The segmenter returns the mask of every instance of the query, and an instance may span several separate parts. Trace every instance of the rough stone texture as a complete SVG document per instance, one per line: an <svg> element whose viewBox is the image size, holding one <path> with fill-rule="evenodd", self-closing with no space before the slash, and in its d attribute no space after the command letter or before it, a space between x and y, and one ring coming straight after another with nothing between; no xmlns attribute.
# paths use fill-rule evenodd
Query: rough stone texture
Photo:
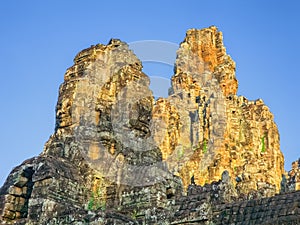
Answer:
<svg viewBox="0 0 300 225"><path fill-rule="evenodd" d="M293 162L292 165L292 169L288 172L287 176L285 175L283 175L282 184L281 182L282 188L281 192L282 190L283 194L284 192L299 191L300 189L300 157L298 160Z"/></svg>
<svg viewBox="0 0 300 225"><path fill-rule="evenodd" d="M279 144L279 134L271 113L261 100L249 101L245 97L236 95L238 84L235 74L235 63L226 53L221 34L215 26L201 30L189 30L178 51L169 97L155 100L149 86L149 78L142 71L142 64L124 42L114 38L106 45L99 44L83 50L75 57L73 66L66 71L64 81L59 90L59 96L56 108L56 125L54 133L47 142L42 153L37 157L25 161L12 171L0 191L0 224L16 224L27 225L54 224L204 224L298 224L300 217L299 173L299 162L295 162L291 171L286 176L283 167L284 161Z"/></svg>
<svg viewBox="0 0 300 225"><path fill-rule="evenodd" d="M216 225L223 224L236 224L240 225L251 224L265 224L263 225L288 224L295 225L300 223L300 206L299 202L300 198L300 192L292 192L282 195L277 195L272 197L249 200L246 201L241 198L236 198L236 194L233 192L228 192L224 195L224 190L231 190L232 185L227 179L227 183L224 179L217 182L213 182L212 184L203 186L190 185L188 189L188 195L177 202L179 210L175 214L175 219L170 224L212 224Z"/></svg>
<svg viewBox="0 0 300 225"><path fill-rule="evenodd" d="M271 196L279 192L281 179L283 172L284 159L280 150L278 129L268 108L261 99L251 101L242 96L236 96L237 80L235 74L235 64L226 52L222 39L222 34L214 27L201 30L189 30L177 53L177 58L175 66L175 74L172 78L172 87L169 98L157 102L154 114L155 116L157 111L164 115L167 131L161 130L160 136L164 135L165 139L160 146L164 159L173 162L174 154L180 155L183 151L179 166L169 163L170 170L175 172L182 178L185 188L189 184L190 178L194 176L196 184L203 184L220 179L222 172L228 170L239 193L246 194L253 191L270 189L262 196Z"/></svg>

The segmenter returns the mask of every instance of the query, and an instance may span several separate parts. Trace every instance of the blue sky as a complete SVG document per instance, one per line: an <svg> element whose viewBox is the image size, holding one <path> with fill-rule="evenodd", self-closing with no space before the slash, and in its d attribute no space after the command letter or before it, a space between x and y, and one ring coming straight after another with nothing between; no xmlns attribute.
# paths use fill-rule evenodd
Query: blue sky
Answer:
<svg viewBox="0 0 300 225"><path fill-rule="evenodd" d="M78 1L73 0L31 1L7 1L1 1L0 12L0 63L2 84L0 90L1 101L0 120L1 127L0 134L1 147L0 168L0 185L14 166L29 158L42 152L44 144L53 132L55 121L55 107L58 95L58 89L66 69L72 65L74 56L81 50L93 44L102 43L106 44L111 38L119 38L127 42L146 40L161 40L179 44L184 39L186 30L190 28L201 28L215 25L223 32L225 46L237 65L237 78L239 82L239 95L243 95L250 99L262 98L274 114L281 135L281 148L286 158L286 169L290 168L290 163L300 157L299 126L299 104L300 96L299 92L300 36L300 3L296 0L285 1L267 0L236 1L230 0L201 1L203 0L185 1L98 1L94 0ZM145 72L151 75L172 75L172 66L145 63Z"/></svg>

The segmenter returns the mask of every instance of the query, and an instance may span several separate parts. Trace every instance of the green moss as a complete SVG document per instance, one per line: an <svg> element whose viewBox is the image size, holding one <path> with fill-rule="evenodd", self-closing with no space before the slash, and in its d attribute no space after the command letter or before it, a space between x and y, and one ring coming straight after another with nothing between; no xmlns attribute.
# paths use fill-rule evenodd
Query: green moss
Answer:
<svg viewBox="0 0 300 225"><path fill-rule="evenodd" d="M132 212L131 217L133 220L136 220L138 213L136 209Z"/></svg>
<svg viewBox="0 0 300 225"><path fill-rule="evenodd" d="M89 200L88 205L87 207L89 211L93 210L94 209L94 205L95 201L94 193L92 191L92 193Z"/></svg>
<svg viewBox="0 0 300 225"><path fill-rule="evenodd" d="M242 138L242 130L240 128L239 133L239 142L241 142Z"/></svg>
<svg viewBox="0 0 300 225"><path fill-rule="evenodd" d="M106 209L106 202L102 201L104 202L98 202L96 206L96 209L99 210L99 209L103 211L107 210Z"/></svg>
<svg viewBox="0 0 300 225"><path fill-rule="evenodd" d="M177 154L177 156L178 160L182 158L184 155L184 148L182 148L184 147L180 148Z"/></svg>
<svg viewBox="0 0 300 225"><path fill-rule="evenodd" d="M98 188L98 190L94 192L94 191L92 192L88 203L87 208L89 211L100 210L105 210L106 208L106 202L102 199L103 195L102 190L101 188Z"/></svg>
<svg viewBox="0 0 300 225"><path fill-rule="evenodd" d="M265 152L266 150L265 141L265 137L264 135L261 139L261 152Z"/></svg>

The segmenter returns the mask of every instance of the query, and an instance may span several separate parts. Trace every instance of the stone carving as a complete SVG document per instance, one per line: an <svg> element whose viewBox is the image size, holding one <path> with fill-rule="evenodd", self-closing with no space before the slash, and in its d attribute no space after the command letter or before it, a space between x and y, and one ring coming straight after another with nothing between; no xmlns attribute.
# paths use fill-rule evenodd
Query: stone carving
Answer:
<svg viewBox="0 0 300 225"><path fill-rule="evenodd" d="M182 178L185 188L189 184L190 178L194 175L195 183L200 185L220 179L223 171L228 170L239 193L244 194L273 185L272 190L268 195L273 195L279 192L280 188L281 177L284 172L283 167L284 159L280 150L278 129L268 108L261 99L251 101L242 96L237 96L237 80L235 74L235 64L223 46L222 35L214 26L203 30L189 30L177 53L177 58L175 66L175 74L172 78L171 96L166 100L159 100L155 107L154 116L157 111L165 115L164 119L169 129L167 132L161 128L160 137L164 131L167 135L160 147L165 161L175 151L183 151L188 159L176 167L169 163L170 170L176 168L176 173Z"/></svg>
<svg viewBox="0 0 300 225"><path fill-rule="evenodd" d="M21 224L25 225L46 224L181 224L185 223L214 224L228 223L241 224L245 221L254 224L296 224L300 217L299 202L299 192L291 192L299 189L299 166L296 161L287 177L282 181L284 159L279 147L279 134L271 112L261 99L251 101L242 96L237 96L238 83L235 74L235 64L223 45L222 33L214 26L200 30L192 29L187 31L186 37L178 49L169 97L155 100L149 86L149 77L142 72L142 64L125 42L113 38L107 45L98 44L82 51L74 58L74 65L66 71L63 84L59 87L59 94L56 110L56 124L54 133L46 143L43 151L39 156L26 160L12 171L0 191L0 216L1 224Z"/></svg>

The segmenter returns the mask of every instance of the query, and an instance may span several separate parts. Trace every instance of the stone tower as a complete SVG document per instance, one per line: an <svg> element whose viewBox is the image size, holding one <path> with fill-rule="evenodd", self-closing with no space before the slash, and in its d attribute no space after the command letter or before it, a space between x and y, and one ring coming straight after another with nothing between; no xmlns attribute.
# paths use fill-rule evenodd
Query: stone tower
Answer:
<svg viewBox="0 0 300 225"><path fill-rule="evenodd" d="M192 29L188 31L177 52L177 57L168 97L155 100L149 86L150 79L142 70L142 63L129 48L127 44L117 39L113 39L106 45L98 44L84 50L76 55L73 66L66 70L63 83L59 89L59 94L56 110L56 124L54 133L47 142L42 153L38 156L25 161L11 172L0 192L0 219L3 224L126 224L169 224L181 221L203 221L204 225L208 221L219 220L212 215L224 215L220 205L241 199L268 197L273 196L280 191L284 160L280 150L278 130L271 112L261 99L251 101L242 96L237 96L238 83L235 73L235 64L224 48L222 34L215 26L200 30Z"/></svg>

